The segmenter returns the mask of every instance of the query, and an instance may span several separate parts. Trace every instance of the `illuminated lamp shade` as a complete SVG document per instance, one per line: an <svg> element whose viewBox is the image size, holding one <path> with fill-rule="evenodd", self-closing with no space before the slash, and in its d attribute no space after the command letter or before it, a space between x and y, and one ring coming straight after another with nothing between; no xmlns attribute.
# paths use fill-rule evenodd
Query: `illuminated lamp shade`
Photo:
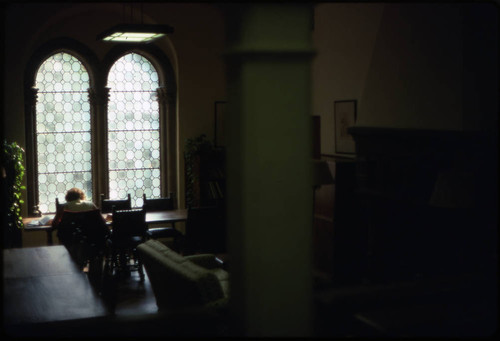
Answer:
<svg viewBox="0 0 500 341"><path fill-rule="evenodd" d="M97 40L113 42L143 43L148 43L165 35L174 32L174 30L171 26L165 25L130 24L122 24L113 27L105 31L97 36Z"/></svg>

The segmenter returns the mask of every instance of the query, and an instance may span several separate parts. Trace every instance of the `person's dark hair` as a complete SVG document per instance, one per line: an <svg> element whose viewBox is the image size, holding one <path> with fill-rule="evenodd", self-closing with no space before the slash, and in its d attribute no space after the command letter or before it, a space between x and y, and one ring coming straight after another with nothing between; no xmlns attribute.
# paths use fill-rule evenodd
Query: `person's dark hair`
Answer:
<svg viewBox="0 0 500 341"><path fill-rule="evenodd" d="M65 199L67 202L76 200L80 199L81 200L85 200L85 195L84 191L78 188L70 188L72 189L68 190L66 194Z"/></svg>

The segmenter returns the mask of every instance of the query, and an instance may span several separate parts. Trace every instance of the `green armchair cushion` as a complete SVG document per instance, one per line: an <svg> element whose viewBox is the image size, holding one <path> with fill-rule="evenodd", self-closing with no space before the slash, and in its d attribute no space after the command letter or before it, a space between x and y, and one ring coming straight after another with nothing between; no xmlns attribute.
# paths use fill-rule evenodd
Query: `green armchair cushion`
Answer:
<svg viewBox="0 0 500 341"><path fill-rule="evenodd" d="M216 257L212 255L196 255L204 257L184 257L170 249L162 243L156 240L149 240L139 245L138 250L148 276L160 310L173 308L186 307L206 306L207 307L224 305L227 300L229 292L229 278L228 274L225 270L217 268L209 269L194 263L197 261L203 264L211 264L211 259Z"/></svg>

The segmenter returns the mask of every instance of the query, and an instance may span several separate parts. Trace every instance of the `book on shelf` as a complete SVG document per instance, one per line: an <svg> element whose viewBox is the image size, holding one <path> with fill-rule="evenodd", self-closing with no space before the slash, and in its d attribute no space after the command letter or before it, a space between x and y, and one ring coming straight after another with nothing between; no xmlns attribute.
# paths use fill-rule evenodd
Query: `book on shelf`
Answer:
<svg viewBox="0 0 500 341"><path fill-rule="evenodd" d="M220 186L219 182L215 182L215 184L218 194L219 198L223 198L224 196Z"/></svg>
<svg viewBox="0 0 500 341"><path fill-rule="evenodd" d="M224 196L223 192L220 185L217 181L208 181L207 184L207 193L211 199L222 199Z"/></svg>
<svg viewBox="0 0 500 341"><path fill-rule="evenodd" d="M211 195L211 198L216 199L217 199L217 194L214 183L213 182L209 182L210 191Z"/></svg>

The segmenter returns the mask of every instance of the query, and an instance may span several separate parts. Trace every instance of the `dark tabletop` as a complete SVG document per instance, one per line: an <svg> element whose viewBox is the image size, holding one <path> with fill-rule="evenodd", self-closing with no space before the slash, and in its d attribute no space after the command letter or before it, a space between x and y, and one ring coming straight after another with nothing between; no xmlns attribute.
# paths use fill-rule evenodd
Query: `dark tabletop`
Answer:
<svg viewBox="0 0 500 341"><path fill-rule="evenodd" d="M64 246L50 246L44 247L13 249L6 249L3 253L3 304L4 324L9 325L27 325L46 322L73 321L107 316L108 312L101 299L91 286L86 274L78 269Z"/></svg>

